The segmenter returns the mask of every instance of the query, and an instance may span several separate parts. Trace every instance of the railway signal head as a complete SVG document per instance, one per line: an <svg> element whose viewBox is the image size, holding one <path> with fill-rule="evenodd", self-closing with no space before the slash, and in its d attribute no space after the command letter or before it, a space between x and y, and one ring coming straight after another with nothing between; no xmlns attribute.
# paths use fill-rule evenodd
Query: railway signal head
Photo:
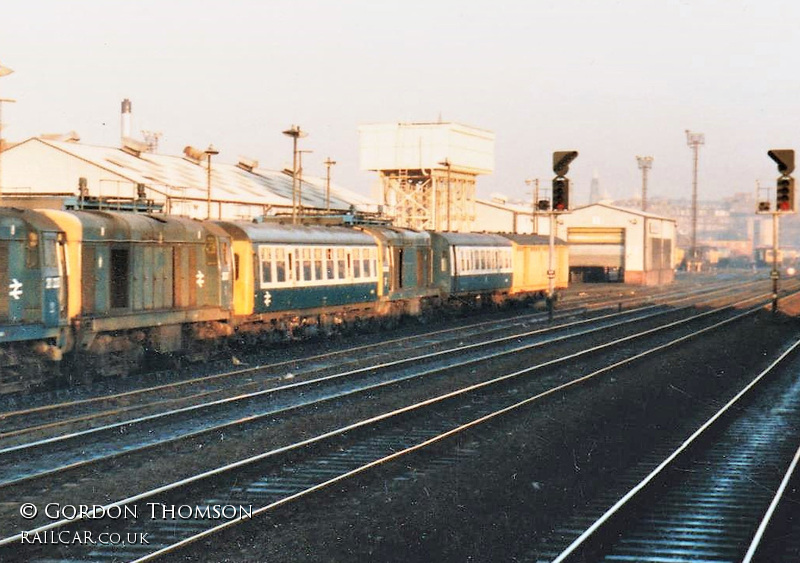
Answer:
<svg viewBox="0 0 800 563"><path fill-rule="evenodd" d="M569 165L578 155L578 151L557 151L553 153L553 169L555 174L560 177L566 175L569 169Z"/></svg>
<svg viewBox="0 0 800 563"><path fill-rule="evenodd" d="M787 176L781 176L777 181L777 191L776 208L778 212L787 213L793 213L795 210L794 185L794 178Z"/></svg>
<svg viewBox="0 0 800 563"><path fill-rule="evenodd" d="M552 188L552 205L553 211L558 212L568 211L569 207L569 180L561 175L553 179Z"/></svg>
<svg viewBox="0 0 800 563"><path fill-rule="evenodd" d="M545 199L544 199L537 201L537 207L539 211L548 211L550 208L550 201Z"/></svg>
<svg viewBox="0 0 800 563"><path fill-rule="evenodd" d="M771 207L771 205L769 201L759 201L757 211L762 213L769 212Z"/></svg>
<svg viewBox="0 0 800 563"><path fill-rule="evenodd" d="M777 163L779 172L785 176L789 176L794 170L794 149L774 149L769 151L768 152L768 156Z"/></svg>

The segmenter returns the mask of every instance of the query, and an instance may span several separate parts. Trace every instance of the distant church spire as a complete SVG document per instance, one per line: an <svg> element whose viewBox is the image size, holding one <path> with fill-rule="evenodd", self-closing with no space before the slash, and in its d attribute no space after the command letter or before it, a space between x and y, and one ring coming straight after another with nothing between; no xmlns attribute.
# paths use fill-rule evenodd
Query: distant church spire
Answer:
<svg viewBox="0 0 800 563"><path fill-rule="evenodd" d="M600 201L602 197L600 192L599 179L597 170L595 169L592 177L590 189L590 204L596 203Z"/></svg>

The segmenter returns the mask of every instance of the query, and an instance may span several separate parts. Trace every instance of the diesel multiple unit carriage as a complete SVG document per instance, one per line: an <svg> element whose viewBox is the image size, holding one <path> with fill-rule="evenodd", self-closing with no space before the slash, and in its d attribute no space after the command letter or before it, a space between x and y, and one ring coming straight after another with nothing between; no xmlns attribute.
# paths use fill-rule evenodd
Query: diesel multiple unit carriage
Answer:
<svg viewBox="0 0 800 563"><path fill-rule="evenodd" d="M61 364L69 362L71 374L112 376L126 374L147 354L169 354L199 360L230 341L256 343L393 321L405 315L419 315L446 306L465 307L539 297L547 288L547 240L535 236L422 232L382 225L338 226L193 220L170 216L116 212L36 210L0 207L0 289L0 335L0 394L22 389L58 375ZM567 247L558 242L556 287L566 287Z"/></svg>

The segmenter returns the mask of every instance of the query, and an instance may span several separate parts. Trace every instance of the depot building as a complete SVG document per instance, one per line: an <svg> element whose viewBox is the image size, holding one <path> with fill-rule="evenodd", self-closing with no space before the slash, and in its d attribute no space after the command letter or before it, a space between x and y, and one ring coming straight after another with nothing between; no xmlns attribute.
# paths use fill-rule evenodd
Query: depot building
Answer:
<svg viewBox="0 0 800 563"><path fill-rule="evenodd" d="M573 209L570 213L560 214L557 219L556 236L566 240L569 246L570 279L574 282L590 282L619 281L632 284L657 285L669 283L674 280L676 227L676 220L636 210L616 207L601 202Z"/></svg>

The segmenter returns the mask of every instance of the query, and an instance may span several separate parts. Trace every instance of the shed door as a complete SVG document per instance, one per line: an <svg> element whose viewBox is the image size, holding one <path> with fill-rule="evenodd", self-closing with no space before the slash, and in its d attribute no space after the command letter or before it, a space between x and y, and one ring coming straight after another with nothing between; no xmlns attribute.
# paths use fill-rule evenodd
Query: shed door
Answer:
<svg viewBox="0 0 800 563"><path fill-rule="evenodd" d="M604 228L577 227L568 229L569 257L569 267L601 267L624 268L625 246L625 228Z"/></svg>

